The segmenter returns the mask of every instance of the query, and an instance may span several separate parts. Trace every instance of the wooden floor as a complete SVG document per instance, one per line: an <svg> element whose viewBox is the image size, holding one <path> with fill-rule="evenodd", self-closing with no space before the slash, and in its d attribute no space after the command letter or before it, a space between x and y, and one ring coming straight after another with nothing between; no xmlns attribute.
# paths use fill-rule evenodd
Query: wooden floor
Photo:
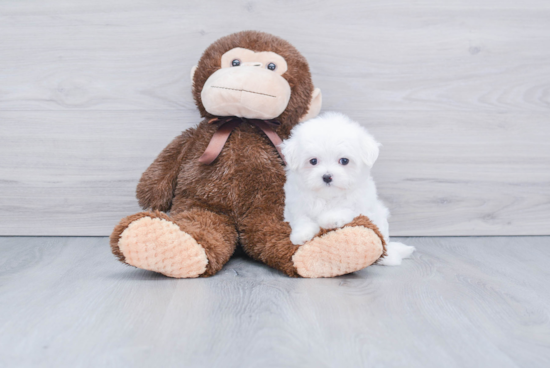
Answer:
<svg viewBox="0 0 550 368"><path fill-rule="evenodd" d="M5 367L127 367L283 367L549 367L550 360L550 237L424 238L400 238L418 249L413 258L399 267L374 266L351 275L330 279L292 279L243 257L235 257L218 276L207 279L177 280L122 265L110 254L107 238L0 237L0 366Z"/></svg>

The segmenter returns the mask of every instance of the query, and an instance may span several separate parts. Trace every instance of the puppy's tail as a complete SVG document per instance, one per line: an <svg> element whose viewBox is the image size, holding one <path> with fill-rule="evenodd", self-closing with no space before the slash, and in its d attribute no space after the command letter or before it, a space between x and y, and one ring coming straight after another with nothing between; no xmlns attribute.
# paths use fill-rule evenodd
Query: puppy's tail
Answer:
<svg viewBox="0 0 550 368"><path fill-rule="evenodd" d="M409 258L416 249L414 246L408 246L402 243L398 242L391 242L386 245L386 250L387 254L385 257L378 261L378 264L388 266L395 266L400 265L403 259Z"/></svg>

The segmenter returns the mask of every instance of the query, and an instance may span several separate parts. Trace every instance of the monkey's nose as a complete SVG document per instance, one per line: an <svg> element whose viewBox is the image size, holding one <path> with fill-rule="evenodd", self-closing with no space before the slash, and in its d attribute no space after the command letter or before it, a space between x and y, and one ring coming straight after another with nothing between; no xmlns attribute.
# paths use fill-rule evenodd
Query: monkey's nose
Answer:
<svg viewBox="0 0 550 368"><path fill-rule="evenodd" d="M323 178L322 176L324 182L328 184L329 183L332 181L332 178L330 174L325 174L324 176L323 174Z"/></svg>
<svg viewBox="0 0 550 368"><path fill-rule="evenodd" d="M263 65L263 63L259 62L244 62L239 65L241 66L249 66L262 67Z"/></svg>

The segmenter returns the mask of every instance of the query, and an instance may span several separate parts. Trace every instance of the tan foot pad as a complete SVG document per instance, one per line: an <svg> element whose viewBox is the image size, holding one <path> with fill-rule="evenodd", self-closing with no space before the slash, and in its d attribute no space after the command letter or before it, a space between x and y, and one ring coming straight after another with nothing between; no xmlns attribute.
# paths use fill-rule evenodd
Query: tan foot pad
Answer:
<svg viewBox="0 0 550 368"><path fill-rule="evenodd" d="M167 276L177 278L190 278L197 277L205 272L208 261L204 249L188 234L184 232L175 224L169 221L157 218L144 217L131 223L121 235L118 245L128 264L140 268L161 273Z"/></svg>
<svg viewBox="0 0 550 368"><path fill-rule="evenodd" d="M360 226L347 227L326 233L326 234L315 238L301 246L296 252L293 257L293 261L299 275L309 278L330 277L346 274L357 271L366 267L377 261L383 252L382 241L373 230Z"/></svg>

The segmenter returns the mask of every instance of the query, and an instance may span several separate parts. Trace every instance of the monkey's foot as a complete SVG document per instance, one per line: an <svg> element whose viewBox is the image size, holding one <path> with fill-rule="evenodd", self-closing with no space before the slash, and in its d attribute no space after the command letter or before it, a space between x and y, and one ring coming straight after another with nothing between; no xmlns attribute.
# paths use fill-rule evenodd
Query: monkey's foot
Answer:
<svg viewBox="0 0 550 368"><path fill-rule="evenodd" d="M196 278L205 272L208 261L204 248L190 235L183 231L164 214L158 213L142 213L123 219L111 237L111 244L114 254L118 256L120 260L130 265L143 269L158 272L170 277L179 278Z"/></svg>
<svg viewBox="0 0 550 368"><path fill-rule="evenodd" d="M292 259L295 267L300 276L309 278L332 277L350 273L364 268L372 264L384 255L385 250L382 238L376 227L373 228L361 226L351 226L336 230L327 232L323 235L318 236L303 245L297 250Z"/></svg>

